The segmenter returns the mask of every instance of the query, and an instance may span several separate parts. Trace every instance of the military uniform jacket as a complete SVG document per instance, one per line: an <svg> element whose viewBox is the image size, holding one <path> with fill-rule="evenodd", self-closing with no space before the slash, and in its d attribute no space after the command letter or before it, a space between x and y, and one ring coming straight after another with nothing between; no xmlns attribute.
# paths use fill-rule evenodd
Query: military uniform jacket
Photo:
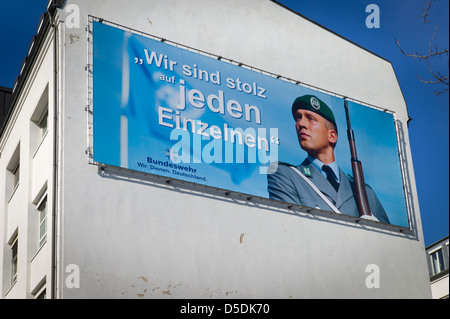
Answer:
<svg viewBox="0 0 450 319"><path fill-rule="evenodd" d="M319 195L312 189L310 185L306 182L295 172L291 169L289 164L279 162L276 172L272 174L268 174L268 187L269 197L273 199L309 207L330 211L331 209ZM302 164L296 167L301 172L306 171L311 174L305 174L316 186L338 209L341 213L355 217L359 217L357 206L354 195L354 183L339 167L340 181L340 185L337 192L328 181L307 158ZM374 215L380 222L389 223L389 219L384 209L375 193L370 186L366 185L367 194L372 215Z"/></svg>

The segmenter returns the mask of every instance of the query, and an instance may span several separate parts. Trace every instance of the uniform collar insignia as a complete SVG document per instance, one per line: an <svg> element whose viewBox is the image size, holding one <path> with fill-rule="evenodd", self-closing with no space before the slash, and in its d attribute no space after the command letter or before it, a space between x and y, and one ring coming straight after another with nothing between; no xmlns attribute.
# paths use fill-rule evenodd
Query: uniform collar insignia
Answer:
<svg viewBox="0 0 450 319"><path fill-rule="evenodd" d="M308 167L302 167L302 171L304 175L308 177L312 177L312 173L310 168Z"/></svg>

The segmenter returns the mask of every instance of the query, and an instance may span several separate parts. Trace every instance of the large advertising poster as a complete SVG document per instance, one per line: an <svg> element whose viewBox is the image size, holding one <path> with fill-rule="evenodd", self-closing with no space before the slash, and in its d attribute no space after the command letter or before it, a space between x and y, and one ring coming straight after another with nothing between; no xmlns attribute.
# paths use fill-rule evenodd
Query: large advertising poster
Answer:
<svg viewBox="0 0 450 319"><path fill-rule="evenodd" d="M182 48L93 21L93 149L95 162L173 178L252 195L359 217L357 186L361 185L372 216L381 222L408 227L394 118L391 114L348 101L346 109L343 99L282 80L272 76ZM359 183L351 162L352 155L347 130L347 114L356 140L357 156L363 167L364 184Z"/></svg>

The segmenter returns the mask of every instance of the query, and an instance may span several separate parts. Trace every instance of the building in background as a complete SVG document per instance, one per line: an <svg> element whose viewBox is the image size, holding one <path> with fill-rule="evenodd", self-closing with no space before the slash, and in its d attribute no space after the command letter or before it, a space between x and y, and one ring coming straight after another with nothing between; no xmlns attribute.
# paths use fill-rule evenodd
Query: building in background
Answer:
<svg viewBox="0 0 450 319"><path fill-rule="evenodd" d="M0 86L0 125L2 125L5 121L6 114L8 113L12 91L11 89L4 87Z"/></svg>
<svg viewBox="0 0 450 319"><path fill-rule="evenodd" d="M449 299L449 238L448 236L428 246L426 249L428 260L428 265L431 285L432 295L434 299Z"/></svg>
<svg viewBox="0 0 450 319"><path fill-rule="evenodd" d="M431 294L407 125L410 116L391 63L272 0L224 1L213 0L177 1L92 1L67 0L48 3L12 91L10 112L6 112L0 139L0 259L0 290L2 298L431 298ZM334 203L342 212L311 202L303 205L269 198L267 191L267 165L273 160L300 163L306 156L299 147L291 111L294 96L309 95L310 107L319 112L323 100L334 112L341 138L335 149L343 172L351 174L350 154L346 136L344 99L348 101L360 157L366 178L390 220L374 221L350 214L343 205L350 197ZM215 157L227 142L236 149L230 162ZM259 162L237 160L237 155L250 156L251 152ZM167 145L187 137L179 145L186 154ZM205 136L209 137L207 148L195 149ZM278 156L265 161L264 155L274 150ZM312 178L311 170L303 170L304 178ZM270 135L259 136L259 129Z"/></svg>

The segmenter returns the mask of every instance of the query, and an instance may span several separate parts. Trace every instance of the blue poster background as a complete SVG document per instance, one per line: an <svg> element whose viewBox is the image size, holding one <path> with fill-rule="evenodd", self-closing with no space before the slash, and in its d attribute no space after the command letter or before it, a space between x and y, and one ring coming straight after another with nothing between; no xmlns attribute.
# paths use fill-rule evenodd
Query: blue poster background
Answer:
<svg viewBox="0 0 450 319"><path fill-rule="evenodd" d="M336 159L344 173L352 174L349 148L346 136L346 123L343 99L278 79L197 53L93 21L93 81L94 161L138 171L160 175L267 198L267 177L263 172L270 162L277 160L299 165L308 155L300 148L291 111L292 102L299 96L309 94L317 96L332 109L338 126L339 138L335 151ZM358 150L358 157L362 162L366 181L376 192L387 213L392 224L408 227L407 218L394 119L392 114L349 102L349 110ZM239 130L249 133L249 140L240 144L237 134L233 142L226 129ZM187 119L187 130L173 130L178 126L183 126L183 119ZM203 132L198 132L206 123L209 127ZM258 149L258 137L266 138L267 143L262 139ZM195 134L191 130L194 122L195 128ZM213 125L215 134L209 131Z"/></svg>

